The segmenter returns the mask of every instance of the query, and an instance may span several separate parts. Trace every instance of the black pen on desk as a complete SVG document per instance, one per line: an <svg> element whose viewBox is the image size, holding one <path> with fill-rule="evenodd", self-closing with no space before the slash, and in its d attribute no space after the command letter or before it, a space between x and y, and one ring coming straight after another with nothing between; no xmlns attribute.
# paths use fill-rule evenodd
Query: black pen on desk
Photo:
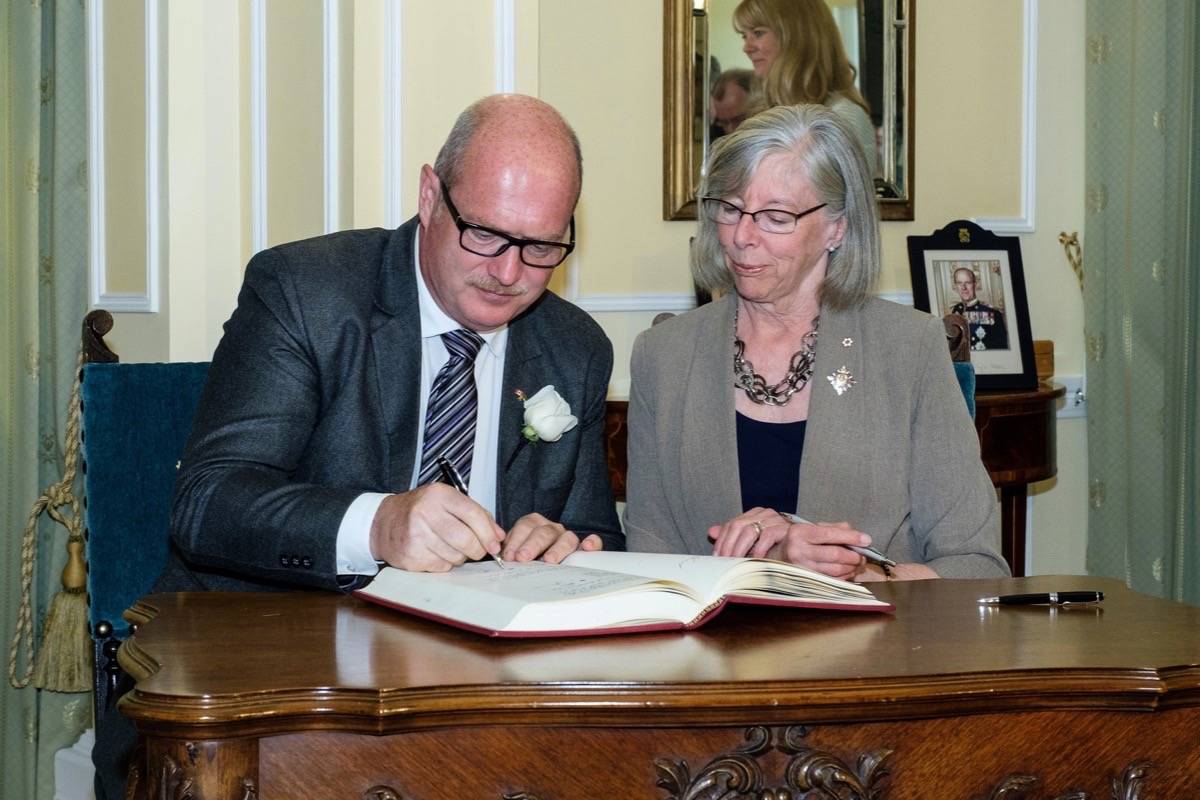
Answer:
<svg viewBox="0 0 1200 800"><path fill-rule="evenodd" d="M1067 591L1063 592L1033 593L995 596L979 598L979 603L989 605L1059 605L1083 603L1096 603L1103 600L1103 592L1095 591Z"/></svg>
<svg viewBox="0 0 1200 800"><path fill-rule="evenodd" d="M464 495L468 495L468 490L460 474L452 462L451 462L443 456L437 456L437 462L442 476L449 485ZM508 567L498 554L489 554L502 569Z"/></svg>
<svg viewBox="0 0 1200 800"><path fill-rule="evenodd" d="M876 563L886 568L893 568L897 566L896 562L873 548L851 545L841 545L863 556L869 561ZM816 524L797 515L786 512L778 511L780 515L793 524Z"/></svg>

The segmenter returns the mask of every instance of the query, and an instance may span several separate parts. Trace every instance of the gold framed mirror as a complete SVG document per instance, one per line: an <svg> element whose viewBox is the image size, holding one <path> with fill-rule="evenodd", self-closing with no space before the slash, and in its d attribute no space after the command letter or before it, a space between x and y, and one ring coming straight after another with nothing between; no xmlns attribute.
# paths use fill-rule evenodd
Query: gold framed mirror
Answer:
<svg viewBox="0 0 1200 800"><path fill-rule="evenodd" d="M738 0L664 0L664 93L663 112L664 152L663 215L666 220L696 219L695 198L705 154L711 139L712 112L709 91L719 70L748 67L750 63L728 41L733 31L732 11ZM876 187L881 220L913 220L914 210L914 105L913 101L915 37L914 0L826 0L833 10L848 55L858 74L859 88L872 110L869 117L876 128L878 148Z"/></svg>

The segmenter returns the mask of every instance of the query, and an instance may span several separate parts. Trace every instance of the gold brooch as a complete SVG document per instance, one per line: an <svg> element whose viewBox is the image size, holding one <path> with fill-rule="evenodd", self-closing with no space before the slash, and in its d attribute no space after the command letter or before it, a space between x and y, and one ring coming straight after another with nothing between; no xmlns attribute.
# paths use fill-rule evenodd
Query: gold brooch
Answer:
<svg viewBox="0 0 1200 800"><path fill-rule="evenodd" d="M856 381L849 371L847 367L844 365L827 378L838 396L843 394L856 384Z"/></svg>

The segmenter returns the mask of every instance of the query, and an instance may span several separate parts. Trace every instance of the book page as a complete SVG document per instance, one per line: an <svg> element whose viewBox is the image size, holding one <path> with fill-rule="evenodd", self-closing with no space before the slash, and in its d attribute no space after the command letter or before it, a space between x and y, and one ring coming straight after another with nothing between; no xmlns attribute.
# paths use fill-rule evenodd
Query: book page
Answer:
<svg viewBox="0 0 1200 800"><path fill-rule="evenodd" d="M774 560L677 554L578 551L565 559L564 563L679 582L692 587L706 605L728 594L771 597L775 596L817 600L877 603L869 591L863 586L827 576L799 566Z"/></svg>
<svg viewBox="0 0 1200 800"><path fill-rule="evenodd" d="M705 605L720 598L724 591L718 590L723 578L730 569L748 560L741 558L703 556L684 554L639 553L607 551L577 551L563 561L568 565L598 569L678 582L691 587Z"/></svg>
<svg viewBox="0 0 1200 800"><path fill-rule="evenodd" d="M879 603L865 586L839 579L790 563L767 559L744 559L742 563L732 568L726 575L722 585L730 594L765 597L795 597L824 601L874 604Z"/></svg>
<svg viewBox="0 0 1200 800"><path fill-rule="evenodd" d="M386 567L360 592L399 605L493 630L503 630L528 607L552 605L562 610L555 612L553 622L565 630L592 627L598 621L578 607L605 597L604 604L614 608L627 606L611 603L612 596L644 590L650 595L642 598L643 606L654 607L650 598L655 592L674 595L692 609L697 602L688 596L686 589L632 575L540 562L506 562L505 569L489 560L461 565L446 573L415 573ZM545 625L551 624L548 617L539 615Z"/></svg>

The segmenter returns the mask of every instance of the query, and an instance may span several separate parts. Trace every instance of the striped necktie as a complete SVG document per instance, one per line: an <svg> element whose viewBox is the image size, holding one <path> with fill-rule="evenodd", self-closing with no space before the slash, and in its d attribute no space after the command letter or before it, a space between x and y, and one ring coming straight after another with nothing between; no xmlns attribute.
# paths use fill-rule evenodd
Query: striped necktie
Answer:
<svg viewBox="0 0 1200 800"><path fill-rule="evenodd" d="M476 332L460 329L440 335L450 356L434 380L428 401L418 485L424 485L435 481L439 474L437 456L444 456L457 468L464 481L469 485L477 414L477 394L474 376L474 361L484 340Z"/></svg>

